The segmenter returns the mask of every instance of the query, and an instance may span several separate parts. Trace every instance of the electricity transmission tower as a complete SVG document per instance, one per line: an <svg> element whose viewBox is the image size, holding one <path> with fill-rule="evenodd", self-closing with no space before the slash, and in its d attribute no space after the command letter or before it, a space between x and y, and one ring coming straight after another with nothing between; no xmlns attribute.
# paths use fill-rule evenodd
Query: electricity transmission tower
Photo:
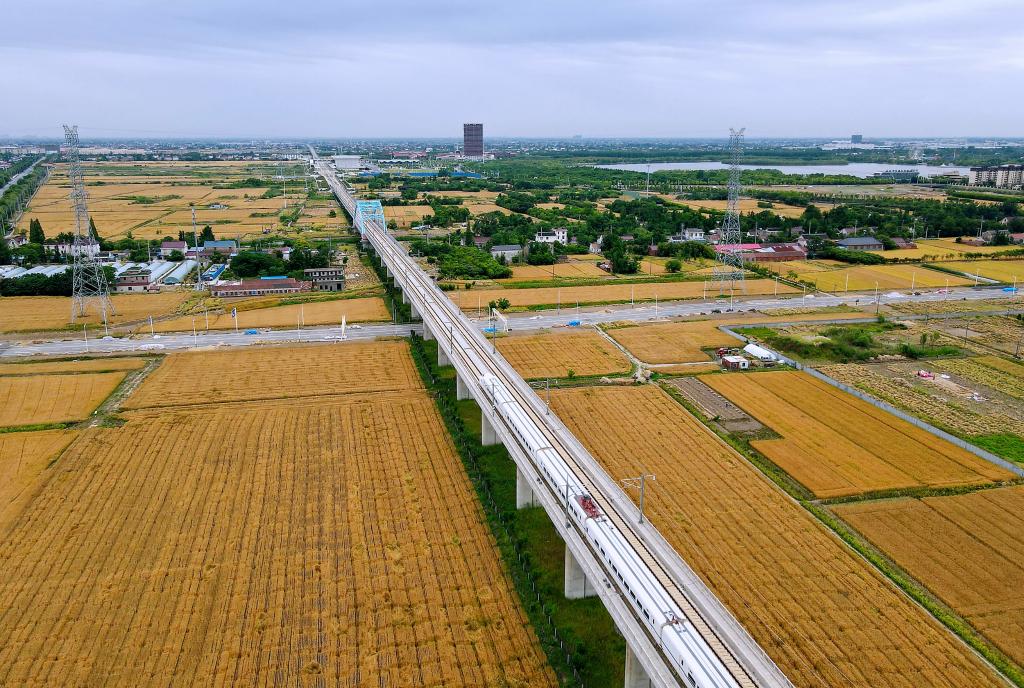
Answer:
<svg viewBox="0 0 1024 688"><path fill-rule="evenodd" d="M720 230L720 243L730 247L742 243L742 234L740 226L739 204L740 188L740 170L739 166L745 127L738 130L730 129L730 160L727 211ZM734 248L718 252L718 262L714 268L712 280L717 285L720 295L738 286L745 291L744 267L743 254L738 250Z"/></svg>
<svg viewBox="0 0 1024 688"><path fill-rule="evenodd" d="M73 261L73 285L71 322L86 316L89 302L94 301L100 311L103 322L107 323L108 315L115 313L110 298L106 275L98 259L98 243L91 234L82 166L80 161L77 125L72 126L64 125L66 149L65 153L68 166L68 176L71 188L70 197L74 213L74 234L70 249Z"/></svg>

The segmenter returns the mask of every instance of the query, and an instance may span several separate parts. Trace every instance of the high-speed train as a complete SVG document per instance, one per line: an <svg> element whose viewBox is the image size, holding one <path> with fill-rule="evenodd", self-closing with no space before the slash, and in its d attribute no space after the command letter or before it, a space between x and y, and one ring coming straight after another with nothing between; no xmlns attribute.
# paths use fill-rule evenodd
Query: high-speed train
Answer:
<svg viewBox="0 0 1024 688"><path fill-rule="evenodd" d="M555 494L559 495L568 513L603 560L606 567L617 580L624 600L630 605L683 677L693 686L699 688L735 688L739 685L664 589L615 525L606 517L563 459L547 440L534 421L497 376L485 373L478 381L497 412L528 451L539 473Z"/></svg>

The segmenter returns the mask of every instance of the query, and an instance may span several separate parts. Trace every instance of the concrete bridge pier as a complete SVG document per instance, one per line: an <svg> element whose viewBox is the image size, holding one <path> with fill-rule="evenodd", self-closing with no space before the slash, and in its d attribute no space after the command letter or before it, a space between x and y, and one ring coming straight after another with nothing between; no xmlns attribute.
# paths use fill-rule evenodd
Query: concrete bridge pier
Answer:
<svg viewBox="0 0 1024 688"><path fill-rule="evenodd" d="M587 579L584 572L566 545L564 558L565 566L564 594L567 599L580 599L593 596L597 594L594 588Z"/></svg>
<svg viewBox="0 0 1024 688"><path fill-rule="evenodd" d="M481 418L482 423L481 442L482 446L491 446L499 444L500 440L497 435L493 426L487 417L486 413L482 409Z"/></svg>
<svg viewBox="0 0 1024 688"><path fill-rule="evenodd" d="M437 351L438 357L438 366L448 366L452 365L447 353L439 342ZM457 384L458 387L458 381Z"/></svg>
<svg viewBox="0 0 1024 688"><path fill-rule="evenodd" d="M527 476L516 466L516 508L519 509L531 507L538 505L534 492Z"/></svg>
<svg viewBox="0 0 1024 688"><path fill-rule="evenodd" d="M652 681L632 650L627 643L626 651L625 666L625 679L624 684L625 688L652 688Z"/></svg>
<svg viewBox="0 0 1024 688"><path fill-rule="evenodd" d="M421 320L421 316L418 311L415 305L405 296L405 292L403 290L403 300L410 305L410 312L412 320Z"/></svg>
<svg viewBox="0 0 1024 688"><path fill-rule="evenodd" d="M435 339L435 338L429 327L425 326L423 328L423 337L424 341L429 341ZM440 351L440 345L439 347L439 353Z"/></svg>
<svg viewBox="0 0 1024 688"><path fill-rule="evenodd" d="M469 388L466 384L461 375L456 375L456 396L457 400L464 400L472 398Z"/></svg>

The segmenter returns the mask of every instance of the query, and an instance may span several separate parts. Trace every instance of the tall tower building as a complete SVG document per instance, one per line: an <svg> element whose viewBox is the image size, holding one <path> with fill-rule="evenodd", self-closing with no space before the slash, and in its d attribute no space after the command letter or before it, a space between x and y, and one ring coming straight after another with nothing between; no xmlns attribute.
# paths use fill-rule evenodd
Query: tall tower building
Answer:
<svg viewBox="0 0 1024 688"><path fill-rule="evenodd" d="M483 145L483 127L482 123L466 123L463 125L464 133L463 156L473 158L482 158L484 150Z"/></svg>

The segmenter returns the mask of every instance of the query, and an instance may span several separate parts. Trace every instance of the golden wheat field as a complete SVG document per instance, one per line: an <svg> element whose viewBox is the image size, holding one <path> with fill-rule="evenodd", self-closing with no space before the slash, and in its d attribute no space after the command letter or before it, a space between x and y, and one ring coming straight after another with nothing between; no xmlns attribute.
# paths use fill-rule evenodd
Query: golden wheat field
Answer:
<svg viewBox="0 0 1024 688"><path fill-rule="evenodd" d="M790 218L800 218L806 208L788 205L780 202L773 202L773 207L769 208L758 207L758 199L740 198L739 203L739 209L741 213L746 214L756 213L767 211L779 216ZM678 199L674 196L663 194L658 195L671 203L687 206L694 209L708 209L722 212L727 209L727 200L694 200Z"/></svg>
<svg viewBox="0 0 1024 688"><path fill-rule="evenodd" d="M972 281L974 275L999 282L1010 284L1023 283L1020 285L1024 288L1024 261L1018 260L978 260L955 262L948 262L938 263L941 267L964 273Z"/></svg>
<svg viewBox="0 0 1024 688"><path fill-rule="evenodd" d="M247 310L237 310L237 326L241 331L248 328L296 328L299 323L307 326L330 325L340 326L343 315L347 323L387 321L393 318L380 297L367 297L287 305ZM207 329L207 316L202 312L192 315L178 317L154 323L154 332L191 332L194 324L198 331L213 330L228 330L236 328L236 323L230 314L230 305L226 313L209 313L209 325ZM137 332L150 332L148 321L137 328Z"/></svg>
<svg viewBox="0 0 1024 688"><path fill-rule="evenodd" d="M497 340L497 349L524 378L556 378L567 377L569 369L577 376L605 375L629 372L631 364L624 354L597 332L590 330L581 332L561 333L545 333L534 335L502 338Z"/></svg>
<svg viewBox="0 0 1024 688"><path fill-rule="evenodd" d="M941 487L976 484L1013 479L1013 474L830 385L795 370L757 373L717 375L703 378L708 385L735 403L752 416L782 435L781 439L753 440L752 445L819 497L838 497L873 491L912 487Z"/></svg>
<svg viewBox="0 0 1024 688"><path fill-rule="evenodd" d="M29 297L0 297L0 332L51 330L70 327L72 299L68 297L33 296ZM175 312L190 296L190 292L164 292L156 294L117 294L110 296L114 312L109 321L115 324L142 320L150 316L159 317ZM86 317L75 319L79 330L83 322L95 327L103 322L94 305L90 304Z"/></svg>
<svg viewBox="0 0 1024 688"><path fill-rule="evenodd" d="M570 261L563 263L558 263L551 265L520 265L512 267L513 276L509 280L540 280L562 278L608 277L609 273L602 270L592 261Z"/></svg>
<svg viewBox="0 0 1024 688"><path fill-rule="evenodd" d="M404 342L395 341L257 348L244 351L230 350L200 351L168 355L163 362L126 401L125 408L164 407L229 401L320 396L384 390L417 389L421 384Z"/></svg>
<svg viewBox="0 0 1024 688"><path fill-rule="evenodd" d="M650 324L609 328L607 333L644 363L675 363L705 361L710 358L702 349L738 346L742 344L738 339L720 330L721 321L702 320L657 324Z"/></svg>
<svg viewBox="0 0 1024 688"><path fill-rule="evenodd" d="M89 416L115 389L125 377L125 372L109 372L105 373L87 373L62 375L8 376L0 377L0 428L13 426L58 423L83 420Z"/></svg>
<svg viewBox="0 0 1024 688"><path fill-rule="evenodd" d="M920 686L1000 686L1004 684L974 653L852 551L656 386L584 388L552 391L552 406L615 480L650 472L658 477L647 485L645 512L655 526L739 620L798 688L869 686L876 688Z"/></svg>
<svg viewBox="0 0 1024 688"><path fill-rule="evenodd" d="M4 532L5 528L31 496L34 486L40 481L52 459L62 451L77 435L77 431L61 430L47 430L49 431L0 433L0 533Z"/></svg>
<svg viewBox="0 0 1024 688"><path fill-rule="evenodd" d="M973 280L943 273L916 265L865 265L824 270L815 270L797 271L800 280L813 283L818 290L829 292L862 291L873 291L877 286L879 290L930 288L973 284ZM780 263L777 269L781 275L787 275L790 268L788 263Z"/></svg>
<svg viewBox="0 0 1024 688"><path fill-rule="evenodd" d="M710 299L716 295L711 287L706 288L703 281L685 281L658 283L621 283L559 288L555 287L457 290L449 293L449 297L463 310L477 309L478 300L485 307L492 300L507 298L512 308L535 306L555 306L560 303L561 307L566 309L580 305L599 303L629 303L632 299L636 301L654 302L657 298L663 301L689 299L699 299L707 295ZM772 294L776 288L775 280L759 279L746 280L746 293L750 295ZM797 290L780 283L777 292L781 294L790 294Z"/></svg>
<svg viewBox="0 0 1024 688"><path fill-rule="evenodd" d="M88 163L84 166L89 210L100 235L105 238L123 238L130 232L135 239L159 239L166 236L177 237L179 231L191 231L191 206L195 207L198 226L210 225L218 238L260 235L265 228L275 232L284 229L278 215L298 206L302 209L296 224L313 229L347 226L347 222L335 200L308 200L306 186L299 180L288 181L287 193L266 198L267 187L224 188L238 184L249 178L269 178L282 172L278 166L260 162L212 164L197 162L168 162L155 165L144 163ZM27 231L30 219L38 219L48 237L71 229L73 220L65 165L57 164L49 180L34 197L18 225L17 231ZM330 209L336 210L336 218L326 217Z"/></svg>
<svg viewBox="0 0 1024 688"><path fill-rule="evenodd" d="M431 399L421 389L126 413L123 427L89 429L62 457L55 474L10 526L0 546L0 685L223 686L556 686L556 681L511 587L470 485ZM307 370L316 378L329 367L325 362ZM359 357L338 365L361 365Z"/></svg>
<svg viewBox="0 0 1024 688"><path fill-rule="evenodd" d="M900 499L847 504L835 507L836 512L967 620L1018 663L1024 664L1024 608L1020 600L1020 591L1024 586L1024 549L1020 536L1024 529L1024 487L1009 487L953 496Z"/></svg>
<svg viewBox="0 0 1024 688"><path fill-rule="evenodd" d="M107 358L90 358L71 360L15 363L0 363L0 376L15 375L27 375L49 373L69 373L123 371L134 370L141 368L147 363L146 359L134 357L111 357Z"/></svg>

